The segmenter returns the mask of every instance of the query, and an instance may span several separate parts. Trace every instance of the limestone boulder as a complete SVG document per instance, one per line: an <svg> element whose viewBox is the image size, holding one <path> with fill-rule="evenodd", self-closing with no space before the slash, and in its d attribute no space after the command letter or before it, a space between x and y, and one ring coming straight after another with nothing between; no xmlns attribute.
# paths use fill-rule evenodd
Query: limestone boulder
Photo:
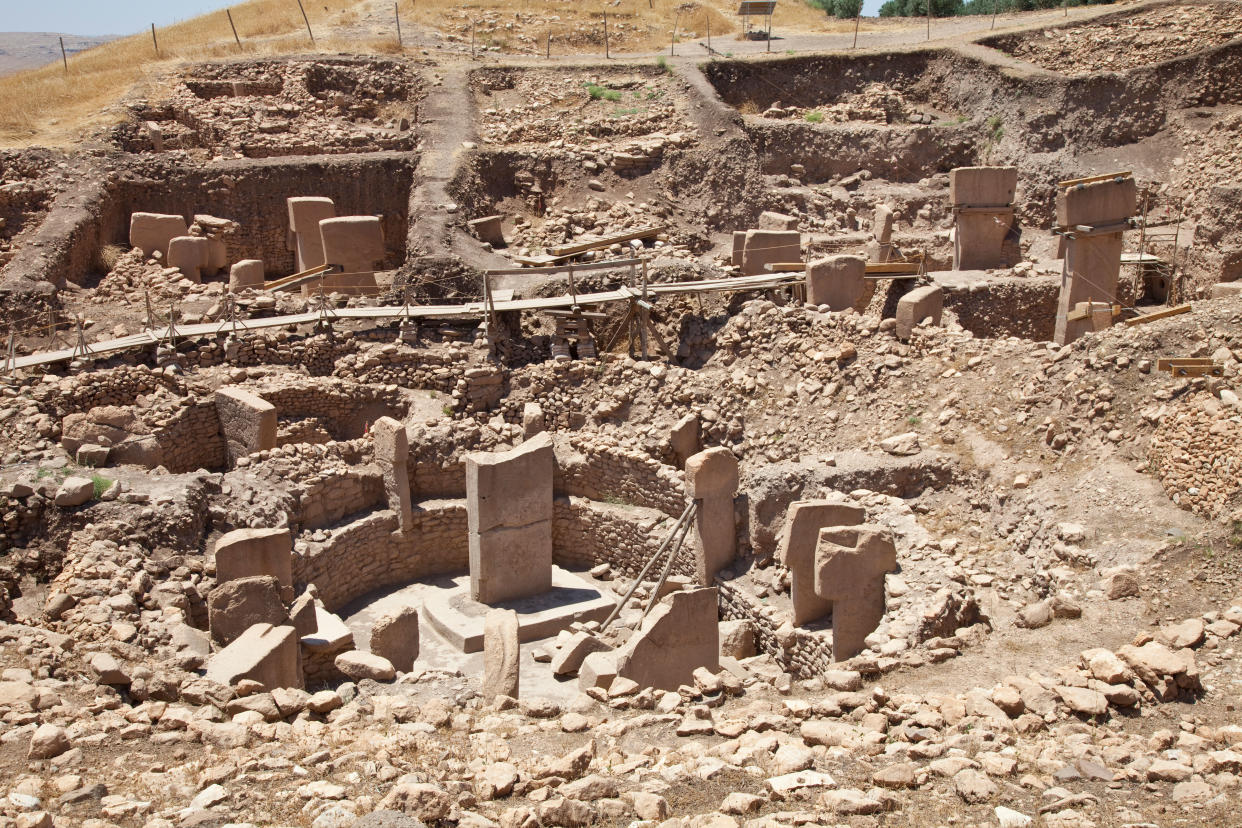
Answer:
<svg viewBox="0 0 1242 828"><path fill-rule="evenodd" d="M420 645L419 611L413 607L405 607L384 615L372 627L370 643L371 652L386 659L399 671L408 673L412 671L414 662L418 657Z"/></svg>

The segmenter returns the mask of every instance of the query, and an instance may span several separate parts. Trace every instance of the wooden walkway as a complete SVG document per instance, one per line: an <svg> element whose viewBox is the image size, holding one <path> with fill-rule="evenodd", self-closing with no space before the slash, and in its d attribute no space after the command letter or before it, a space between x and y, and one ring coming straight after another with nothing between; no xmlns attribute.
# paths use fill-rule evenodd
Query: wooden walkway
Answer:
<svg viewBox="0 0 1242 828"><path fill-rule="evenodd" d="M330 309L267 318L230 320L151 329L124 337L88 344L84 350L81 346L15 357L12 366L7 359L0 360L0 366L8 370L25 368L144 347L175 338L192 338L349 319L372 320L421 319L484 316L489 310L483 301L452 305L399 305ZM803 274L763 274L755 276L688 282L650 284L646 290L652 296L764 290L790 286L803 282ZM567 294L556 297L505 300L493 302L495 312L518 311L536 311L634 301L641 298L640 290L623 287L617 290L594 293Z"/></svg>

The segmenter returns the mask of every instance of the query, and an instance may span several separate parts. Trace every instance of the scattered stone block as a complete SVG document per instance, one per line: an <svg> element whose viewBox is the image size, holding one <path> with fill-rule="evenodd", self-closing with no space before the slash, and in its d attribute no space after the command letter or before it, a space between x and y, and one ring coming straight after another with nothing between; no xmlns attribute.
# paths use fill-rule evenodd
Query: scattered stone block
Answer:
<svg viewBox="0 0 1242 828"><path fill-rule="evenodd" d="M78 476L68 476L55 491L54 500L55 505L66 508L76 507L84 504L94 497L94 483L92 479Z"/></svg>
<svg viewBox="0 0 1242 828"><path fill-rule="evenodd" d="M352 650L339 654L334 661L335 667L346 676L355 681L366 679L377 681L390 681L396 678L396 671L393 664L387 659L382 656L357 650Z"/></svg>
<svg viewBox="0 0 1242 828"><path fill-rule="evenodd" d="M129 234L129 242L132 247L140 249L147 258L154 256L157 252L166 257L170 241L174 238L188 235L189 229L184 216L143 212L136 212L131 215Z"/></svg>
<svg viewBox="0 0 1242 828"><path fill-rule="evenodd" d="M896 336L906 342L910 337L914 328L924 320L930 318L933 325L940 325L943 311L943 289L935 284L912 289L898 300L896 315Z"/></svg>
<svg viewBox="0 0 1242 828"><path fill-rule="evenodd" d="M729 657L739 659L748 658L756 655L754 627L751 621L744 619L719 622L720 653L722 657Z"/></svg>
<svg viewBox="0 0 1242 828"><path fill-rule="evenodd" d="M570 637L569 641L564 644L553 658L551 664L554 675L570 675L577 673L586 657L592 653L610 649L607 644L588 632L577 632Z"/></svg>
<svg viewBox="0 0 1242 828"><path fill-rule="evenodd" d="M290 620L280 597L281 587L279 580L269 575L237 578L221 582L208 594L207 603L211 638L220 645L228 645L255 624L264 623L274 626L289 624Z"/></svg>
<svg viewBox="0 0 1242 828"><path fill-rule="evenodd" d="M291 626L275 626L263 623L252 626L230 644L214 655L208 663L206 674L208 680L231 687L244 679L254 680L268 689L280 687L302 687L303 681L299 661L297 631Z"/></svg>
<svg viewBox="0 0 1242 828"><path fill-rule="evenodd" d="M415 607L405 607L386 614L376 621L371 630L370 643L371 652L388 660L397 670L407 673L411 672L420 650L420 637L419 614Z"/></svg>
<svg viewBox="0 0 1242 828"><path fill-rule="evenodd" d="M265 575L275 577L283 587L292 587L292 540L289 528L246 528L232 531L217 539L214 552L217 584L221 584L239 578Z"/></svg>
<svg viewBox="0 0 1242 828"><path fill-rule="evenodd" d="M544 412L542 406L534 402L526 402L523 407L523 439L528 440L545 430Z"/></svg>

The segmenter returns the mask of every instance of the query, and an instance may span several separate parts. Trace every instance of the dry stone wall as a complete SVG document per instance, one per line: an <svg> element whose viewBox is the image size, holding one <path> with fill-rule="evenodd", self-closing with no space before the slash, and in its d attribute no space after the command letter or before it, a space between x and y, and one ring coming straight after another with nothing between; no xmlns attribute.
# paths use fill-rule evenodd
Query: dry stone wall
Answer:
<svg viewBox="0 0 1242 828"><path fill-rule="evenodd" d="M567 442L559 444L556 491L600 501L619 502L658 510L669 515L679 515L685 507L684 475L671 466L667 466L637 449L625 447L606 435L579 435L572 445Z"/></svg>
<svg viewBox="0 0 1242 828"><path fill-rule="evenodd" d="M315 584L326 607L334 611L353 600L381 587L405 583L435 575L465 571L468 565L466 508L464 500L422 501L414 511L412 532L399 532L396 514L389 510L378 511L329 532L320 532L297 539L294 548L293 569L295 585Z"/></svg>
<svg viewBox="0 0 1242 828"><path fill-rule="evenodd" d="M1225 405L1209 394L1203 393L1164 415L1152 436L1149 455L1156 474L1169 497L1182 508L1204 516L1213 518L1227 513L1231 505L1236 505L1242 492L1242 418L1238 410Z"/></svg>
<svg viewBox="0 0 1242 828"><path fill-rule="evenodd" d="M606 504L580 497L561 497L554 499L553 542L553 560L557 565L572 569L588 569L603 563L609 563L615 572L634 577L655 553L674 522L661 512L641 507Z"/></svg>

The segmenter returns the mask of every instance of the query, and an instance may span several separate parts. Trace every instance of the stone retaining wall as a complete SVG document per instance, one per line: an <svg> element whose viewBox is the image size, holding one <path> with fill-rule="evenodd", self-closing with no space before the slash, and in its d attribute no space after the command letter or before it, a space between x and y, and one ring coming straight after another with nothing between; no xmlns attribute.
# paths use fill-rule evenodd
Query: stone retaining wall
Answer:
<svg viewBox="0 0 1242 828"><path fill-rule="evenodd" d="M389 510L378 511L332 531L324 542L300 538L295 544L293 571L296 586L315 583L326 608L336 611L350 602L382 587L405 584L430 576L464 571L468 568L467 523L465 501L437 500L418 503L413 515L414 527L409 533L399 533L396 514Z"/></svg>

